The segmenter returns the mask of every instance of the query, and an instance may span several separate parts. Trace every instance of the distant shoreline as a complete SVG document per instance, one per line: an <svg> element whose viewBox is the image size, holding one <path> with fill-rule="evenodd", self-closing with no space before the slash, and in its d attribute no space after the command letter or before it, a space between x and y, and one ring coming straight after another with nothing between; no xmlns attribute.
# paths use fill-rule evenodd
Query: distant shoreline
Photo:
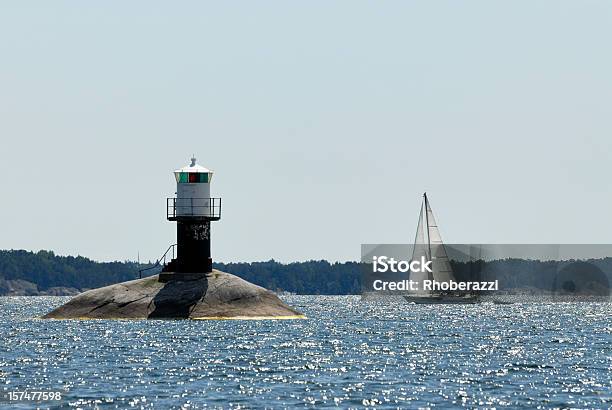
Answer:
<svg viewBox="0 0 612 410"><path fill-rule="evenodd" d="M96 262L84 257L59 256L50 251L0 250L0 296L73 296L85 290L97 288L138 278L140 268L150 266L129 261L123 262ZM473 277L474 264L450 261L458 281L482 280L486 281L499 280L499 291L495 294L515 294L532 295L557 293L603 295L609 295L612 281L612 258L558 264L554 262L517 259L511 259L482 262L481 278ZM363 265L357 262L330 263L324 260L286 263L271 260L266 262L214 263L214 268L240 277L250 282L275 292L305 295L358 295L362 293ZM150 271L148 276L158 273L159 268Z"/></svg>
<svg viewBox="0 0 612 410"><path fill-rule="evenodd" d="M121 262L97 262L84 257L60 256L51 251L0 250L0 296L74 295L86 290L136 279L139 277L139 270L151 264L139 264L131 261ZM323 260L287 263L287 264L272 260L264 262L214 263L214 268L234 274L248 281L276 292L286 292L296 294L321 294L336 295L359 294L361 290L360 270L358 262L331 263ZM159 273L160 267L147 272L149 276Z"/></svg>

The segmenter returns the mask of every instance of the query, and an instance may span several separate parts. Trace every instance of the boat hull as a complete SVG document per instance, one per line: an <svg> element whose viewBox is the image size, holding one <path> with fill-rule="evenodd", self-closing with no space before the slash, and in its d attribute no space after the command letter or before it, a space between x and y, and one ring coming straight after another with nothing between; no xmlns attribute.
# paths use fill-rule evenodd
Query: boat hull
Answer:
<svg viewBox="0 0 612 410"><path fill-rule="evenodd" d="M473 304L478 303L477 297L471 296L464 296L442 295L433 295L431 296L404 296L404 299L409 302L419 304Z"/></svg>

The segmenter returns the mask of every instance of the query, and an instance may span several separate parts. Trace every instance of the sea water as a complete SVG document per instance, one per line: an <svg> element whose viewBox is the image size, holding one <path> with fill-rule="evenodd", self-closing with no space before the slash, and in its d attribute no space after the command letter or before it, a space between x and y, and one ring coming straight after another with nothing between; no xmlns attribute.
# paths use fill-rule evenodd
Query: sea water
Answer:
<svg viewBox="0 0 612 410"><path fill-rule="evenodd" d="M199 321L177 320L128 321L95 320L80 321L36 319L69 299L60 297L0 297L0 407L24 408L37 407L163 408L242 407L389 407L393 408L448 407L608 408L612 406L612 303L517 303L510 305L416 305L398 301L363 301L357 296L286 296L286 302L308 315L308 320L248 321ZM60 401L8 401L8 393L18 391L62 392Z"/></svg>

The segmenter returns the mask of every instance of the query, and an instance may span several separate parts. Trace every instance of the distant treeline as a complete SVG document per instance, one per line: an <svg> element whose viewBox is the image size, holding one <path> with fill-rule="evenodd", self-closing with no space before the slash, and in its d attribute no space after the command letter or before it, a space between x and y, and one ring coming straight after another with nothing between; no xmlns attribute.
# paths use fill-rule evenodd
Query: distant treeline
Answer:
<svg viewBox="0 0 612 410"><path fill-rule="evenodd" d="M498 281L500 290L523 289L535 289L556 292L570 292L603 293L608 294L612 277L612 258L581 260L546 261L512 258L489 261L451 262L457 280L462 281L478 280L487 281Z"/></svg>
<svg viewBox="0 0 612 410"><path fill-rule="evenodd" d="M318 261L297 262L284 264L272 260L265 262L239 263L214 263L215 268L238 276L248 281L272 290L283 290L299 294L319 294L323 295L346 294L361 294L361 275L360 264L356 262L330 263L324 260Z"/></svg>
<svg viewBox="0 0 612 410"><path fill-rule="evenodd" d="M36 285L39 291L43 292L51 288L74 288L79 290L94 288L138 278L139 268L147 267L131 261L119 262L96 262L84 257L58 256L51 251L30 252L23 250L0 251L0 295L10 293L11 281L26 281ZM560 262L517 259L507 259L488 262L479 261L466 263L451 262L458 281L499 280L500 290L528 288L548 290L579 290L584 287L608 289L612 274L612 257L588 261L572 261ZM214 263L215 268L236 275L273 291L286 291L299 294L360 294L362 273L358 262L332 263L322 260L284 264L271 260L266 262L238 263ZM147 271L149 275L157 273L160 268Z"/></svg>
<svg viewBox="0 0 612 410"><path fill-rule="evenodd" d="M56 287L63 287L81 289L89 289L138 278L139 268L148 266L129 261L121 262L96 262L84 257L59 256L50 251L33 252L22 250L0 250L0 295L7 293L8 286L6 281L22 280L33 283L42 291ZM272 290L282 290L302 294L360 294L360 275L359 264L355 262L337 263L330 264L326 261L310 261L285 264L271 260L266 262L214 264L215 268L241 277L249 281ZM148 275L157 273L160 269L147 271Z"/></svg>
<svg viewBox="0 0 612 410"><path fill-rule="evenodd" d="M65 287L81 289L99 287L136 278L138 274L138 264L133 262L110 262L100 263L81 256L57 256L51 251L32 252L23 250L2 250L0 254L0 294L7 285L2 283L8 280L23 280L37 284L39 291L54 287Z"/></svg>

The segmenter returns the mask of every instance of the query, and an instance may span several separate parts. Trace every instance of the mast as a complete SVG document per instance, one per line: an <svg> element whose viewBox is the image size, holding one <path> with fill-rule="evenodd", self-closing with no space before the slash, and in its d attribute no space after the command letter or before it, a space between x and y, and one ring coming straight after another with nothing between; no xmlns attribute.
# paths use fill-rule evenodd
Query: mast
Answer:
<svg viewBox="0 0 612 410"><path fill-rule="evenodd" d="M429 259L433 261L433 257L431 251L431 242L430 238L429 221L428 217L429 211L429 206L427 196L425 191L423 195L424 196L425 216L426 225L427 239L428 251L429 255ZM430 274L432 281L433 279L433 273Z"/></svg>

